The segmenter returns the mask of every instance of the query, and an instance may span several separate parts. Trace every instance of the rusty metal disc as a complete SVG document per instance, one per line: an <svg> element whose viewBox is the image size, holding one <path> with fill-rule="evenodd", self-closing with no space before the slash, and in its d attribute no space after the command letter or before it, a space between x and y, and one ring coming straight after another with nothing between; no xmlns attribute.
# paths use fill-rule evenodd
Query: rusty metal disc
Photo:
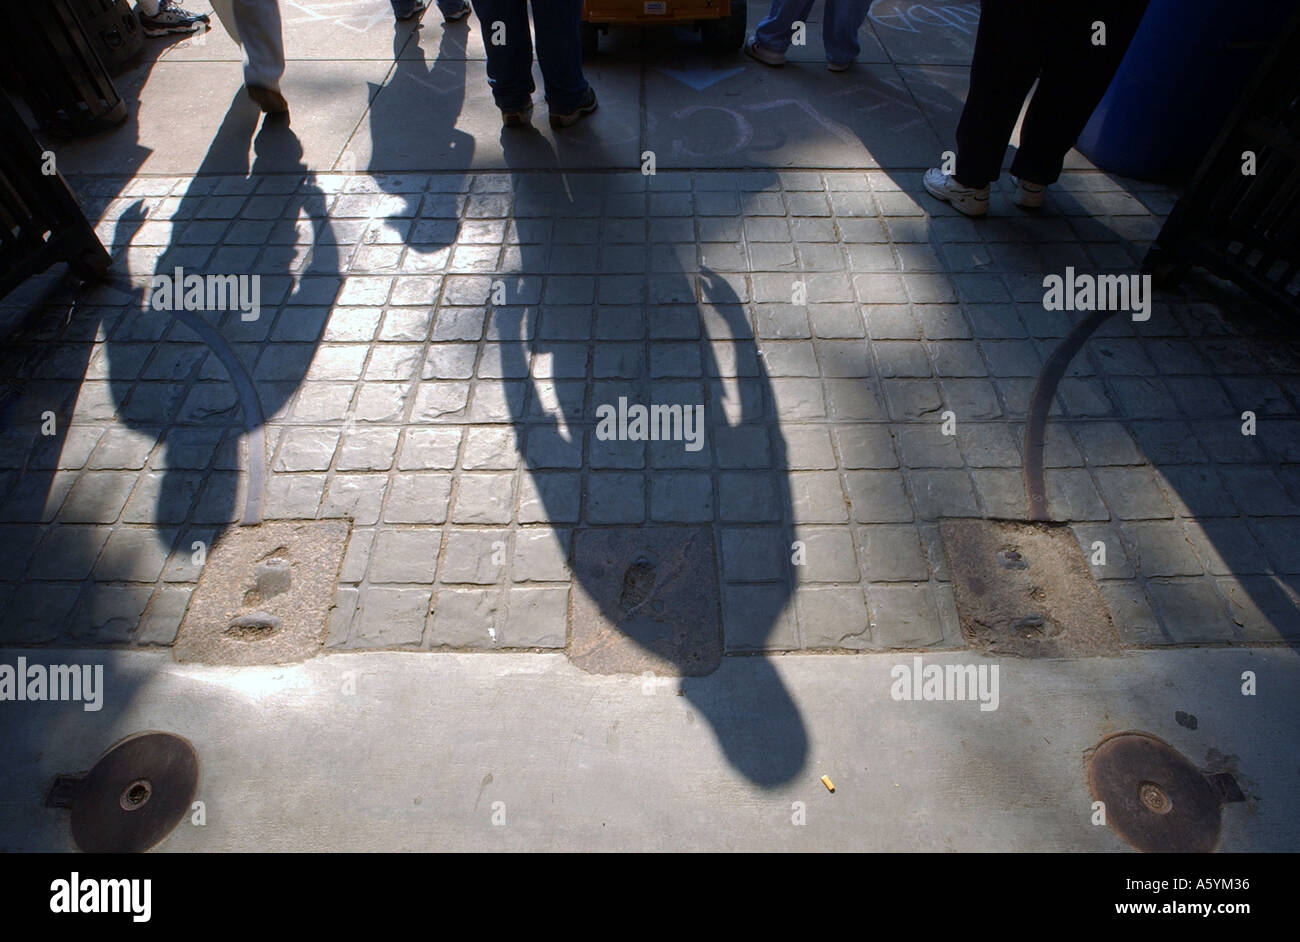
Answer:
<svg viewBox="0 0 1300 942"><path fill-rule="evenodd" d="M75 842L84 852L141 852L149 849L171 833L189 810L197 790L199 763L194 747L182 737L160 732L144 732L128 737L109 750L77 786L72 802L71 827Z"/></svg>
<svg viewBox="0 0 1300 942"><path fill-rule="evenodd" d="M1089 786L1094 799L1104 802L1107 824L1125 841L1142 852L1211 852L1218 845L1220 833L1220 802L1207 777L1180 753L1164 741L1142 733L1123 733L1104 740L1095 750L1089 764Z"/></svg>

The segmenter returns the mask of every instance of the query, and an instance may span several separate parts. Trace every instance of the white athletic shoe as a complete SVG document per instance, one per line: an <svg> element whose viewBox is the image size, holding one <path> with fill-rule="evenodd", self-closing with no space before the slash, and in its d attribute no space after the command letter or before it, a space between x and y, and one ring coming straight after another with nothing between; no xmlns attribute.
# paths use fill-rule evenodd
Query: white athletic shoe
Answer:
<svg viewBox="0 0 1300 942"><path fill-rule="evenodd" d="M925 172L923 183L927 191L936 198L949 203L960 212L969 216L982 216L988 214L989 202L989 187L973 188L960 185L952 175L943 173L939 168L931 168Z"/></svg>
<svg viewBox="0 0 1300 942"><path fill-rule="evenodd" d="M1023 180L1012 175L1011 180L1015 185L1016 189L1012 199L1015 204L1023 208L1040 208L1043 204L1046 190L1046 186Z"/></svg>
<svg viewBox="0 0 1300 942"><path fill-rule="evenodd" d="M743 51L752 58L768 66L777 67L783 66L787 59L783 53L770 51L759 45L755 37L751 35L744 44Z"/></svg>

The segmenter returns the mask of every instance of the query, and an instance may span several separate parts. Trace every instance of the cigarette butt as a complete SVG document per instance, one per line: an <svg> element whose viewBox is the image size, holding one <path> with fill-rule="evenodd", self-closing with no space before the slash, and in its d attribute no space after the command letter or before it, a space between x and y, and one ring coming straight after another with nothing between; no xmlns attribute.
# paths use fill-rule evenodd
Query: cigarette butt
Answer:
<svg viewBox="0 0 1300 942"><path fill-rule="evenodd" d="M835 786L829 777L823 774L821 781L830 793L835 793Z"/></svg>

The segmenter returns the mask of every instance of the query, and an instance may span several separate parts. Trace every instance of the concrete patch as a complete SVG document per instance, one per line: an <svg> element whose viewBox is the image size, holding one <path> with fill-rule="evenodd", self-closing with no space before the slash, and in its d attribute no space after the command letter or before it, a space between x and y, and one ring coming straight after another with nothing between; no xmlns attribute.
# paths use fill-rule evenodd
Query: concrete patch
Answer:
<svg viewBox="0 0 1300 942"><path fill-rule="evenodd" d="M573 594L569 657L580 669L597 674L653 672L670 676L702 676L712 673L719 666L722 650L716 570L712 534L707 528L668 527L654 528L580 530L574 537L573 571L582 590Z"/></svg>
<svg viewBox="0 0 1300 942"><path fill-rule="evenodd" d="M1119 639L1104 602L1068 527L972 519L949 519L939 525L947 556L963 634L971 645L991 653L1031 657L1074 657L1113 654L1119 651Z"/></svg>
<svg viewBox="0 0 1300 942"><path fill-rule="evenodd" d="M346 521L284 522L229 529L210 552L173 649L177 661L241 665L281 663L301 660L315 655L322 644L350 527Z"/></svg>

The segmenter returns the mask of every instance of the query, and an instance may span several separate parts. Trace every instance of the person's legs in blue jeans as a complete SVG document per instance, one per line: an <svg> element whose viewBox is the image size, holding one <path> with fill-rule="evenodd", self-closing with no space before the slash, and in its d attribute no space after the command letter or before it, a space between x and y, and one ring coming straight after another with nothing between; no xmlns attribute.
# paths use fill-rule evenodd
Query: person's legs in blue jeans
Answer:
<svg viewBox="0 0 1300 942"><path fill-rule="evenodd" d="M793 24L798 21L806 23L815 0L773 0L769 12L759 23L755 29L754 36L759 46L771 52L784 53L790 45L793 33Z"/></svg>
<svg viewBox="0 0 1300 942"><path fill-rule="evenodd" d="M533 0L533 11L537 56L543 76L548 107L552 113L568 114L578 108L589 86L583 73L579 24L583 0Z"/></svg>
<svg viewBox="0 0 1300 942"><path fill-rule="evenodd" d="M520 111L529 105L535 86L532 75L533 49L528 19L527 0L473 0L474 11L481 24L487 57L486 69L494 100L498 108L504 112Z"/></svg>
<svg viewBox="0 0 1300 942"><path fill-rule="evenodd" d="M861 50L858 37L859 31L867 15L871 0L825 0L825 8L823 12L823 38L827 61L834 64L846 64L855 61Z"/></svg>
<svg viewBox="0 0 1300 942"><path fill-rule="evenodd" d="M398 0L390 0L391 5L396 19L405 19L411 16L418 8L422 9L427 6L428 0ZM437 5L440 11L446 19L455 19L468 12L469 8L468 0L437 0Z"/></svg>

